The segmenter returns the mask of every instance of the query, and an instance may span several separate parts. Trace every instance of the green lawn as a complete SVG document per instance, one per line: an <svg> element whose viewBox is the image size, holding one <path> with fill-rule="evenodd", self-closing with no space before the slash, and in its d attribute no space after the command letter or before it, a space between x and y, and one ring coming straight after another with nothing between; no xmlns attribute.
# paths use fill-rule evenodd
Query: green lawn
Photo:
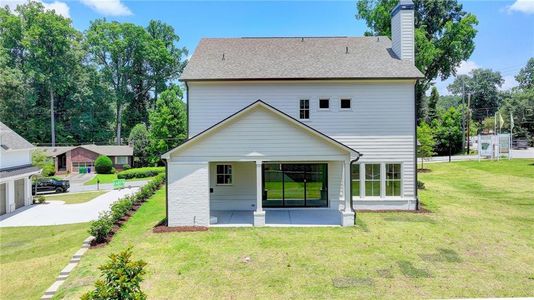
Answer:
<svg viewBox="0 0 534 300"><path fill-rule="evenodd" d="M83 203L91 200L95 198L108 192L109 191L92 191L90 192L70 193L45 195L45 197L47 201L54 200L59 201L63 201L67 204L74 204Z"/></svg>
<svg viewBox="0 0 534 300"><path fill-rule="evenodd" d="M113 181L118 179L116 174L98 174L90 180L84 183L84 185L93 185L97 184L97 180L100 180L100 184L112 183ZM126 179L126 181L149 181L153 179L155 177L147 177L145 178L136 178Z"/></svg>
<svg viewBox="0 0 534 300"><path fill-rule="evenodd" d="M81 246L83 241L88 235L88 223L80 224L53 226L9 228L0 228L0 299L39 299L47 288L54 282L59 273L69 261L71 257Z"/></svg>
<svg viewBox="0 0 534 300"><path fill-rule="evenodd" d="M108 246L90 250L66 282L57 298L76 299L85 291L91 288L99 274L97 267L105 261L107 255L133 244L135 257L149 262L143 288L149 299L274 298L427 298L533 296L534 290L534 160L514 160L495 162L472 162L428 164L432 172L419 175L428 189L420 193L424 203L435 212L427 214L401 213L358 213L357 226L345 228L212 228L207 232L154 234L151 229L165 215L164 190L160 191L135 214ZM251 262L243 262L248 255Z"/></svg>

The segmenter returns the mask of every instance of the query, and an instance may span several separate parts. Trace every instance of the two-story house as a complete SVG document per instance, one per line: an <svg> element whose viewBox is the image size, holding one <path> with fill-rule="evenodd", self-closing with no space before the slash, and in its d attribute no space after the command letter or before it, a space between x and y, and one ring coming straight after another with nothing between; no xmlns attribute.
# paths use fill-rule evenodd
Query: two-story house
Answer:
<svg viewBox="0 0 534 300"><path fill-rule="evenodd" d="M331 224L332 215L336 215L334 224L349 226L354 224L354 211L359 209L376 210L398 209L417 210L416 160L415 82L424 75L414 66L414 14L412 1L402 1L392 12L392 40L386 37L203 38L180 78L187 88L188 125L189 141L161 156L167 161L167 218L169 226L206 226L215 224L292 225Z"/></svg>
<svg viewBox="0 0 534 300"><path fill-rule="evenodd" d="M32 187L31 176L40 172L39 168L32 166L32 152L35 147L0 121L0 215L12 212L27 205L32 205Z"/></svg>

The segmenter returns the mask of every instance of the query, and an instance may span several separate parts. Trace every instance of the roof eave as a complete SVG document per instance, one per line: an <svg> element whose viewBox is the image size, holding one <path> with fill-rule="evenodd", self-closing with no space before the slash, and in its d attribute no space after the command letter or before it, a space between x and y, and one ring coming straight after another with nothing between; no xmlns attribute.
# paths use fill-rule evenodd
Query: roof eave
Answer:
<svg viewBox="0 0 534 300"><path fill-rule="evenodd" d="M283 78L285 77L267 78L181 78L178 80L182 82L193 81L281 81L304 80L359 80L418 80L424 78L424 76L411 76L409 77L291 77Z"/></svg>

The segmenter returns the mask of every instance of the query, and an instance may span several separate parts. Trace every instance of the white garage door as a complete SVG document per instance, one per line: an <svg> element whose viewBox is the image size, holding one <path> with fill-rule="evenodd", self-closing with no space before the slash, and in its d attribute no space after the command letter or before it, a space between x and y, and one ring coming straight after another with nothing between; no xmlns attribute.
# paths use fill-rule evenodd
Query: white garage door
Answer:
<svg viewBox="0 0 534 300"><path fill-rule="evenodd" d="M24 196L25 198L24 191L24 183L25 179L18 179L20 180L15 180L15 208L17 209L24 206Z"/></svg>
<svg viewBox="0 0 534 300"><path fill-rule="evenodd" d="M6 213L7 204L6 203L7 199L6 190L6 184L4 183L2 184L0 184L0 215L2 215Z"/></svg>

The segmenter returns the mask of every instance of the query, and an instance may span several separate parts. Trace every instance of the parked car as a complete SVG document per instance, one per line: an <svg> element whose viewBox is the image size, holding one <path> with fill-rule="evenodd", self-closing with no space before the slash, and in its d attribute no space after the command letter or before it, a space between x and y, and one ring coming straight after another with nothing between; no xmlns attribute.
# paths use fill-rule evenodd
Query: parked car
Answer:
<svg viewBox="0 0 534 300"><path fill-rule="evenodd" d="M42 192L47 192L54 191L57 193L61 193L66 192L69 188L71 183L67 180L59 180L51 178L41 178L43 179L38 179L32 183L32 195L35 195L37 191L37 193Z"/></svg>
<svg viewBox="0 0 534 300"><path fill-rule="evenodd" d="M512 143L512 148L515 149L528 149L528 140L526 139L514 139Z"/></svg>

